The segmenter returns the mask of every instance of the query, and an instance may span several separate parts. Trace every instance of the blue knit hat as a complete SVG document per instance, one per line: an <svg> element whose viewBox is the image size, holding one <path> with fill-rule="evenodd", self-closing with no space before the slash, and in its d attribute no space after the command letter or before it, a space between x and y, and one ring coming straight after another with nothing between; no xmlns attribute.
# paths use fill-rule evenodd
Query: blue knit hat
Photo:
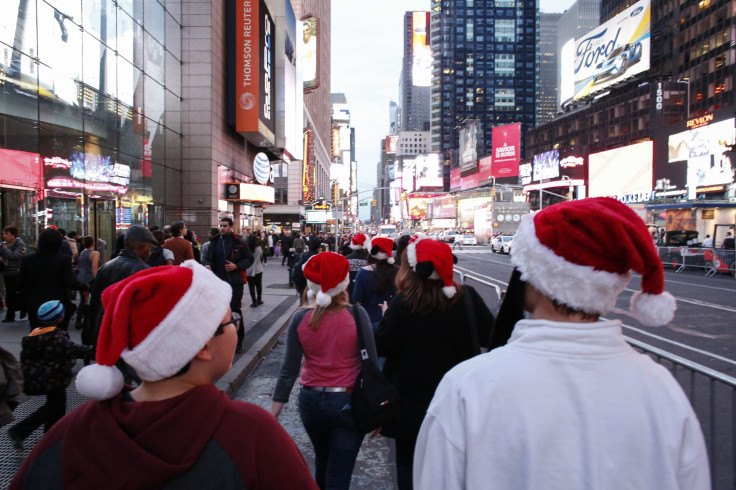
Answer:
<svg viewBox="0 0 736 490"><path fill-rule="evenodd" d="M57 300L54 300L43 303L39 308L37 314L39 321L44 324L53 324L62 318L65 312L63 304Z"/></svg>

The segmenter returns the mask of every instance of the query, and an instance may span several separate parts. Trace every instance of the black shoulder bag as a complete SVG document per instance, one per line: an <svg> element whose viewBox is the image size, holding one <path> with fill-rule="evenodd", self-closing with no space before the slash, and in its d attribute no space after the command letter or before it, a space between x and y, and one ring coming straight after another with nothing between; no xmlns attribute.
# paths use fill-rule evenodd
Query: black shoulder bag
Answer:
<svg viewBox="0 0 736 490"><path fill-rule="evenodd" d="M399 394L394 385L387 380L370 358L365 344L357 306L352 306L357 331L358 349L361 360L361 370L353 387L352 400L352 406L356 424L361 431L368 433L384 425L397 417L399 413Z"/></svg>

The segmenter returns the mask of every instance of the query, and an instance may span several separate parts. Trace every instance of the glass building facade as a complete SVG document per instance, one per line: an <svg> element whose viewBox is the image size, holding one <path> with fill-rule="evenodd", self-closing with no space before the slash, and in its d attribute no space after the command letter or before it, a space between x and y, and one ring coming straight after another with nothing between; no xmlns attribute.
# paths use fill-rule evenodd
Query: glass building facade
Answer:
<svg viewBox="0 0 736 490"><path fill-rule="evenodd" d="M0 224L19 226L23 238L34 240L38 227L52 225L114 241L116 231L132 224L161 225L165 208L181 204L181 4L179 0L4 0L0 9L0 187Z"/></svg>
<svg viewBox="0 0 736 490"><path fill-rule="evenodd" d="M492 142L492 127L517 122L522 123L522 131L534 127L536 116L536 105L539 77L539 18L535 1L524 0L431 0L431 46L433 54L431 107L432 121L432 149L447 154L458 148L459 128L468 118L480 121L485 154L491 154Z"/></svg>

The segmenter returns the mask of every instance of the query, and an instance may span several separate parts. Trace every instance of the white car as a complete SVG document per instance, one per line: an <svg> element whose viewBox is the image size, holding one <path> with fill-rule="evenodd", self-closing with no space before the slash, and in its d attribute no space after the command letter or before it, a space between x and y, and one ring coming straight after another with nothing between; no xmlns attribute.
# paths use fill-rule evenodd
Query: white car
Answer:
<svg viewBox="0 0 736 490"><path fill-rule="evenodd" d="M470 234L467 234L462 236L462 245L477 245L477 240L475 236Z"/></svg>
<svg viewBox="0 0 736 490"><path fill-rule="evenodd" d="M495 237L492 241L491 246L492 252L497 253L501 253L508 254L513 240L513 236L509 235Z"/></svg>

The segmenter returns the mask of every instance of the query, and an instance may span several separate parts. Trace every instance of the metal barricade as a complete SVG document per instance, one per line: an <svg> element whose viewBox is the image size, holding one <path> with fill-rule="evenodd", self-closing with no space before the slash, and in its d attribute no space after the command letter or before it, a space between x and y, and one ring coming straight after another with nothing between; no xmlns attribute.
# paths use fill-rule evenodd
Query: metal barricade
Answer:
<svg viewBox="0 0 736 490"><path fill-rule="evenodd" d="M477 291L493 315L496 316L500 307L501 297L502 296L500 287L491 283L475 277L471 275L467 275L458 271L454 271L455 279L461 284L470 286Z"/></svg>
<svg viewBox="0 0 736 490"><path fill-rule="evenodd" d="M649 356L669 370L680 384L694 409L702 428L709 456L713 489L736 489L736 378L724 374L634 339L626 338L630 345Z"/></svg>
<svg viewBox="0 0 736 490"><path fill-rule="evenodd" d="M736 251L729 249L694 247L657 247L659 255L664 266L673 268L677 274L687 269L699 269L705 272L705 276L713 276L720 273L734 275L736 278Z"/></svg>

